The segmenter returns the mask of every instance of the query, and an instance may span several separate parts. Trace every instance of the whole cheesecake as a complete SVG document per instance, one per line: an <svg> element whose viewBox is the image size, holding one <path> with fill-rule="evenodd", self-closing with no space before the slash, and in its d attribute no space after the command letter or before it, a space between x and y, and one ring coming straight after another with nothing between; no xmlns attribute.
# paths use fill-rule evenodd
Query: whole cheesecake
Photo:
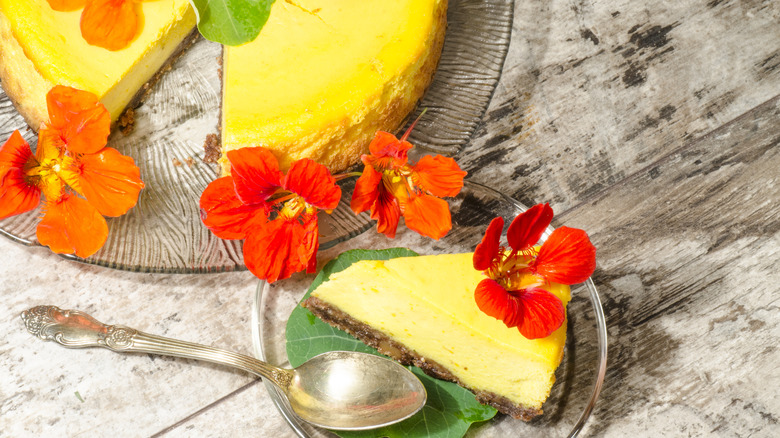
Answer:
<svg viewBox="0 0 780 438"><path fill-rule="evenodd" d="M272 150L284 169L294 160L307 157L338 172L358 162L377 130L394 131L413 109L429 84L441 53L446 25L447 0L344 0L336 2L324 0L275 1L268 21L256 41L237 47L225 47L223 58L223 99L221 121L222 162L224 174L230 171L224 154L229 150L252 146L262 146Z"/></svg>
<svg viewBox="0 0 780 438"><path fill-rule="evenodd" d="M127 106L149 88L148 83L168 60L186 45L187 36L191 34L197 20L188 0L162 0L139 2L134 6L140 11L142 24L139 34L126 48L115 51L89 45L81 35L80 24L81 9L67 13L54 11L46 0L0 0L0 80L5 91L31 128L36 130L47 120L46 93L55 85L65 85L94 93L110 112L112 120L116 120Z"/></svg>
<svg viewBox="0 0 780 438"><path fill-rule="evenodd" d="M397 258L384 261L363 260L333 275L316 289L303 305L324 321L348 332L367 344L405 364L418 366L432 376L455 382L475 393L478 400L516 418L528 420L542 413L542 405L549 395L555 379L554 373L562 359L566 337L566 322L548 337L534 340L525 339L516 328L508 328L504 323L485 314L478 309L474 297L475 286L485 277L472 266L473 253ZM566 307L570 299L570 287L551 283L544 288L559 297Z"/></svg>

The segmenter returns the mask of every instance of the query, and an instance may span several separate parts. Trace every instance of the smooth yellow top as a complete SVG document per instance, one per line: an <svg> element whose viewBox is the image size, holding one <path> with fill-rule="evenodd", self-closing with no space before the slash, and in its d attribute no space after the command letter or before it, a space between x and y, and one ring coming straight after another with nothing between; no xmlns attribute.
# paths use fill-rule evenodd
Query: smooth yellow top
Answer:
<svg viewBox="0 0 780 438"><path fill-rule="evenodd" d="M303 154L312 152L322 144L357 123L382 102L386 103L406 91L401 83L410 67L422 62L434 24L434 13L441 0L279 0L274 3L268 22L255 41L238 47L225 47L223 100L222 141L226 149L249 146L282 144L296 153L296 147ZM322 141L307 137L322 136Z"/></svg>
<svg viewBox="0 0 780 438"><path fill-rule="evenodd" d="M497 393L525 406L539 408L548 395L554 379L554 372L562 359L566 336L566 324L544 339L528 340L520 334L517 328L508 328L504 323L485 314L478 309L474 297L476 286L485 276L472 268L472 253L460 254L397 258L386 261L361 261L334 275L311 294L319 298L388 335L427 358L435 360L446 367L467 386ZM560 298L566 306L570 299L570 287L553 283L545 288Z"/></svg>
<svg viewBox="0 0 780 438"><path fill-rule="evenodd" d="M195 17L188 0L162 0L139 2L135 6L139 12L141 31L127 48L114 52L88 44L81 35L79 24L82 10L67 12L53 11L46 0L0 0L0 9L10 23L14 36L41 76L52 83L67 85L92 92L102 99L109 93L111 102L103 102L116 117L140 88L156 71L195 25ZM143 76L143 80L125 84L121 90L117 89L123 79L130 74Z"/></svg>

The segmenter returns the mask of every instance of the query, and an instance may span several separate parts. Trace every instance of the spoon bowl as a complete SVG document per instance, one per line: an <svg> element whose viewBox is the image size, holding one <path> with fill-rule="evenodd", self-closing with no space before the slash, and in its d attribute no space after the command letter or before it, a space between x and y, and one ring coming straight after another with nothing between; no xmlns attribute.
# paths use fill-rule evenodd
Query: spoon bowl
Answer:
<svg viewBox="0 0 780 438"><path fill-rule="evenodd" d="M287 390L288 401L295 412L312 424L333 429L332 424L338 424L340 430L358 430L388 425L414 415L425 404L426 392L418 378L403 366L379 356L369 354L343 351L334 351L318 355L296 368L296 374Z"/></svg>
<svg viewBox="0 0 780 438"><path fill-rule="evenodd" d="M379 356L359 352L337 351L320 354L293 370L276 367L254 358L220 349L145 333L120 325L105 325L87 314L76 310L62 310L54 306L38 306L22 312L21 316L29 332L43 340L52 340L68 348L103 347L119 353L147 353L201 360L237 368L269 380L284 392L294 412L303 420L324 428L339 430L365 430L396 423L412 416L424 406L427 397L424 386L414 374L400 364Z"/></svg>

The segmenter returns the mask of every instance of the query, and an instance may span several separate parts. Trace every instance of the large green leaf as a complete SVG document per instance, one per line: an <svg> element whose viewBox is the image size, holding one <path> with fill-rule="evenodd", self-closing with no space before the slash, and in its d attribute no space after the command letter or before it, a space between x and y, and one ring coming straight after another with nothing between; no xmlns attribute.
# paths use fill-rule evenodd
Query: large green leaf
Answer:
<svg viewBox="0 0 780 438"><path fill-rule="evenodd" d="M423 382L428 395L426 406L416 415L398 424L370 431L356 432L337 432L344 438L403 437L425 437L458 438L464 435L472 423L488 420L496 414L496 409L478 403L471 392L453 383L435 379L426 375L419 368L409 367ZM323 322L302 306L295 306L286 326L287 352L290 363L294 367L323 352L337 350L358 351L379 354L376 350L364 344L346 333ZM317 276L304 297L308 298L312 291L334 273L343 270L358 260L386 260L391 258L417 256L413 251L402 248L383 250L354 250L345 252L327 264Z"/></svg>
<svg viewBox="0 0 780 438"><path fill-rule="evenodd" d="M191 0L197 12L198 18L198 28L200 32L206 39L227 45L236 46L252 41L256 38L268 19L274 0Z"/></svg>

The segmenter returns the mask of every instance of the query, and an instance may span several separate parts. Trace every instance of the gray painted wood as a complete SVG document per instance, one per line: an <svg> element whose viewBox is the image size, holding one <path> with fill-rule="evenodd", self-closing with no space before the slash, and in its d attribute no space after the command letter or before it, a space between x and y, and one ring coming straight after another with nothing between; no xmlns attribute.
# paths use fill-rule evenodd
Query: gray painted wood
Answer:
<svg viewBox="0 0 780 438"><path fill-rule="evenodd" d="M587 229L598 249L599 268L594 276L603 298L611 342L610 363L602 399L589 430L595 435L625 436L629 430L661 430L685 436L779 436L780 401L776 389L780 381L778 320L780 233L780 99L773 99L695 142L668 155L559 218L567 224Z"/></svg>
<svg viewBox="0 0 780 438"><path fill-rule="evenodd" d="M605 388L584 436L780 437L780 397L778 300L780 236L780 2L755 0L655 2L553 0L549 2L517 0L513 44L490 109L472 142L458 159L476 181L491 185L527 203L550 201L558 214L556 223L588 229L598 248L598 269L593 277L605 303L610 335L610 363ZM262 388L243 375L181 360L119 358L108 352L76 352L33 345L18 321L17 310L47 301L86 309L104 320L132 308L127 321L156 333L212 342L249 354L248 307L256 281L245 272L213 276L135 274L70 263L37 248L26 248L0 239L0 294L8 310L0 320L0 397L0 437L59 435L170 436L291 436L290 431L264 397ZM205 390L196 390L186 384L205 381Z"/></svg>
<svg viewBox="0 0 780 438"><path fill-rule="evenodd" d="M576 204L780 93L780 3L769 1L658 2L570 1L536 2L518 1L512 44L501 81L484 124L460 160L475 179L494 186L526 202L549 201L560 210Z"/></svg>

